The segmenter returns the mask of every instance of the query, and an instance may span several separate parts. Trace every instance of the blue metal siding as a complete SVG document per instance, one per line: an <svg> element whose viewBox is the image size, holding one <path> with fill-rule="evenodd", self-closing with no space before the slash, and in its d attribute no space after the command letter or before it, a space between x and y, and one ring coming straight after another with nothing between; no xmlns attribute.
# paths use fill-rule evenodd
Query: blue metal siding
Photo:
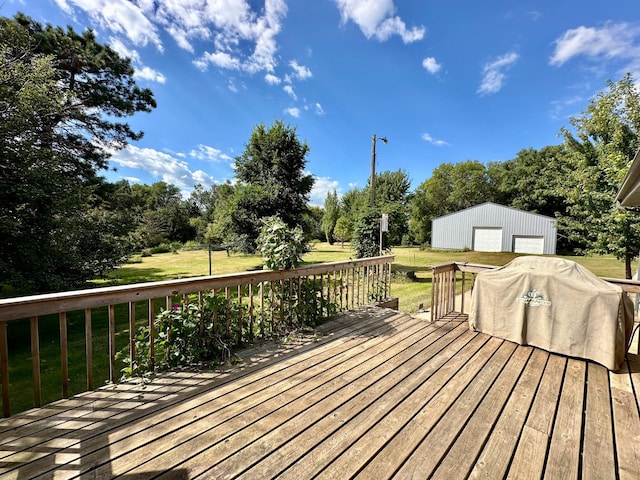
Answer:
<svg viewBox="0 0 640 480"><path fill-rule="evenodd" d="M502 251L513 251L513 236L542 236L544 240L544 254L555 254L557 237L556 222L554 218L531 213L492 203L485 203L458 212L434 219L432 223L432 248L441 249L473 249L473 227L502 228Z"/></svg>

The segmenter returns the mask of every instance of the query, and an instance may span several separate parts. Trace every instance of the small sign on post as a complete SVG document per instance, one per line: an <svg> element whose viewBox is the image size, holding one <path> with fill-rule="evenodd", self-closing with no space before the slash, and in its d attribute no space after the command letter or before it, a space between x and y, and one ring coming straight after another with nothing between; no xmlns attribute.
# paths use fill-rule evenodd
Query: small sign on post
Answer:
<svg viewBox="0 0 640 480"><path fill-rule="evenodd" d="M388 214L382 214L380 224L380 242L379 246L380 256L384 255L383 254L383 232L388 232Z"/></svg>

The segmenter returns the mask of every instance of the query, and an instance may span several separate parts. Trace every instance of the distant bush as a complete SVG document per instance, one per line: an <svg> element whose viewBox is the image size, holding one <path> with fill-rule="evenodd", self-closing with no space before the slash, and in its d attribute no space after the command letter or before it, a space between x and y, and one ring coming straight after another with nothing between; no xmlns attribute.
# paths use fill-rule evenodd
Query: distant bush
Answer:
<svg viewBox="0 0 640 480"><path fill-rule="evenodd" d="M157 254L175 252L177 249L171 244L160 244L160 245L150 248L151 255L152 254Z"/></svg>
<svg viewBox="0 0 640 480"><path fill-rule="evenodd" d="M142 263L142 259L143 255L142 254L140 255L133 255L128 258L126 262L128 264L138 264Z"/></svg>
<svg viewBox="0 0 640 480"><path fill-rule="evenodd" d="M152 256L152 253L150 249L143 249L140 256L143 257L148 257Z"/></svg>
<svg viewBox="0 0 640 480"><path fill-rule="evenodd" d="M202 244L202 243L191 240L184 243L181 248L183 250L193 251L194 250L201 250L209 248L206 244Z"/></svg>

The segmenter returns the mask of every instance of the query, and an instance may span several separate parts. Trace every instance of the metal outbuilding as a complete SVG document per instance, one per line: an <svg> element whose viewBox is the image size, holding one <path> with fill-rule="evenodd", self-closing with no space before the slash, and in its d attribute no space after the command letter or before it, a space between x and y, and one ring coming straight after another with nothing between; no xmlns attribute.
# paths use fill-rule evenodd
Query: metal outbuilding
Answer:
<svg viewBox="0 0 640 480"><path fill-rule="evenodd" d="M532 213L493 203L488 202L437 218L432 220L432 238L431 247L435 249L453 249L457 250L470 249L475 251L498 252L509 252L535 254L556 254L557 229L555 218Z"/></svg>

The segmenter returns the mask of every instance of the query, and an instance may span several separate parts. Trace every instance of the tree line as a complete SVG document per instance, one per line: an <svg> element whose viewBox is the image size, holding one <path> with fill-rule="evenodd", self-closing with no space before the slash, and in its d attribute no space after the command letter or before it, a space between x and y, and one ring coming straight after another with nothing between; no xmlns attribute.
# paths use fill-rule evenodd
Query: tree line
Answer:
<svg viewBox="0 0 640 480"><path fill-rule="evenodd" d="M235 158L235 180L205 188L198 185L187 199L176 186L162 182L146 185L107 181L100 173L107 167L110 153L143 136L122 120L137 113L149 113L157 106L152 92L135 84L132 62L97 41L91 29L84 32L41 24L19 13L15 18L0 18L0 239L0 287L25 292L42 292L82 286L121 264L134 252L164 244L191 242L216 245L243 252L253 252L265 218L277 216L289 227L301 227L307 240L350 241L356 256L377 255L380 213L389 215L389 231L384 237L385 247L403 244L429 244L432 218L488 201L555 217L562 236L561 247L568 251L610 253L626 261L630 277L630 262L640 248L638 216L616 208L614 198L640 142L640 94L630 74L609 84L561 133L564 141L559 145L520 151L514 159L486 164L471 160L441 165L412 192L410 175L403 170L379 172L375 177L375 203L369 204L369 186L350 190L340 197L334 190L328 194L323 208L308 205L314 178L305 170L310 147L298 138L296 128L279 121L254 126L242 154Z"/></svg>

